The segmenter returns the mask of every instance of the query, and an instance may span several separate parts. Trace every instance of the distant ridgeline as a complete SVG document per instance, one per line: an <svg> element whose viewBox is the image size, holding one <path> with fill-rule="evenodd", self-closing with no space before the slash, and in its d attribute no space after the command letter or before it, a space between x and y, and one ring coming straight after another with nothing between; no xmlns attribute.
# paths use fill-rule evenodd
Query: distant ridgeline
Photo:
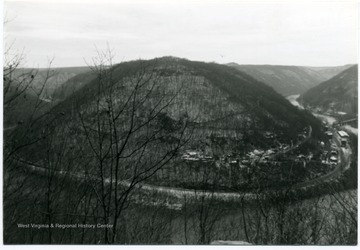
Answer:
<svg viewBox="0 0 360 250"><path fill-rule="evenodd" d="M42 97L45 99L50 99L50 100L54 99L54 95L60 95L56 91L66 82L73 77L83 73L88 74L91 68L88 67L66 67L62 68L42 68L38 69L34 68L20 68L15 70L13 77L16 78L25 78L31 76L35 77L34 78L28 91L39 92L43 87Z"/></svg>
<svg viewBox="0 0 360 250"><path fill-rule="evenodd" d="M347 65L335 67L317 67L295 66L266 65L241 65L234 63L229 63L228 65L250 75L256 79L265 83L283 96L287 96L295 94L301 94L313 87L331 78L346 69L353 65Z"/></svg>
<svg viewBox="0 0 360 250"><path fill-rule="evenodd" d="M14 126L25 121L35 114L40 115L45 112L65 95L62 92L63 85L75 76L84 73L84 75L88 75L90 70L89 67L70 67L66 68L20 68L14 69L12 73L4 77L4 83L10 83L8 90L5 90L4 97L4 128ZM11 99L14 99L8 106L6 102Z"/></svg>

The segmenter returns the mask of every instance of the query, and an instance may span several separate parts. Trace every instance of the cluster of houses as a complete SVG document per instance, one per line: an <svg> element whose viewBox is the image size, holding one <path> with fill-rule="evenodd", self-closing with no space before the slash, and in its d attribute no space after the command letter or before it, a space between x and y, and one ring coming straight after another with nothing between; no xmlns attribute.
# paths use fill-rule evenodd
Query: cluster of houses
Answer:
<svg viewBox="0 0 360 250"><path fill-rule="evenodd" d="M213 160L213 156L212 155L208 153L204 153L203 151L199 150L187 150L181 155L181 159L187 161L211 161Z"/></svg>
<svg viewBox="0 0 360 250"><path fill-rule="evenodd" d="M324 164L332 165L336 165L338 162L338 152L335 146L334 146L328 151L323 151L321 157L321 162Z"/></svg>
<svg viewBox="0 0 360 250"><path fill-rule="evenodd" d="M277 137L275 133L269 132L264 132L263 134L264 138L272 140L274 142L271 147L267 149L259 148L254 148L250 151L246 152L219 155L214 155L211 149L206 150L202 149L189 149L184 151L180 156L181 160L188 163L195 162L205 162L212 163L208 166L214 167L214 172L226 174L223 177L224 181L231 181L231 178L248 173L251 168L260 164L270 163L276 165L281 165L281 161L277 160L276 156L282 153L285 153L294 148L295 150L289 155L289 159L298 162L302 162L305 168L309 162L314 163L314 152L309 152L305 153L300 151L295 149L298 143L306 139L309 132L309 128L305 128L301 133L299 133L296 141L289 143L282 143L276 140ZM322 152L319 161L324 164L309 164L310 168L315 167L314 171L312 171L313 176L309 178L315 177L329 171L339 163L337 146ZM344 141L346 141L348 137L347 133L343 131L337 131L337 137ZM191 169L196 169L200 166L198 165L189 164L189 173L191 177ZM336 130L333 132L329 130L327 133L331 140ZM325 143L321 141L321 145L324 147ZM186 172L184 168L182 172Z"/></svg>
<svg viewBox="0 0 360 250"><path fill-rule="evenodd" d="M259 149L255 149L247 153L243 156L233 154L229 154L223 155L214 160L214 156L209 153L204 153L200 150L188 150L184 151L180 157L182 160L190 162L196 162L200 161L207 162L216 160L216 164L218 167L227 165L232 164L238 164L241 168L245 165L253 164L259 162L265 162L269 160L273 155L282 150L289 148L289 145L281 144L280 148L274 148L266 150Z"/></svg>
<svg viewBox="0 0 360 250"><path fill-rule="evenodd" d="M256 149L246 154L246 155L242 161L243 165L244 164L250 163L253 164L257 162L267 162L273 155L279 151L279 150L275 148L273 148L266 150Z"/></svg>
<svg viewBox="0 0 360 250"><path fill-rule="evenodd" d="M330 146L330 149L327 151L323 151L322 156L321 162L325 165L329 166L332 170L339 162L338 148L335 142L333 141ZM325 132L329 140L336 139L341 146L342 147L346 148L348 143L349 135L348 133L342 130L336 130L340 128L336 126L331 130L328 126L324 126L329 129Z"/></svg>
<svg viewBox="0 0 360 250"><path fill-rule="evenodd" d="M341 147L347 147L347 145L349 137L348 133L340 129L340 128L339 124L335 123L333 124L333 128L330 128L327 123L328 122L323 121L322 123L327 130L325 133L327 137L328 140L332 140L334 136L334 133L336 133L336 137L339 141L341 145Z"/></svg>
<svg viewBox="0 0 360 250"><path fill-rule="evenodd" d="M265 140L273 142L268 149L254 148L250 151L246 152L218 155L212 153L211 149L207 150L199 149L200 148L186 150L181 153L179 158L185 162L210 162L209 166L214 167L215 171L218 173L226 172L225 179L230 179L236 175L236 173L245 173L250 171L251 167L259 163L266 163L268 162L277 163L272 161L276 155L286 152L293 148L297 147L297 143L298 143L306 139L309 133L309 128L304 128L302 132L298 134L297 138L294 142L288 143L282 143L278 141L279 137L274 132L264 131L263 136ZM319 160L324 164L319 164L313 160L314 157L312 152L306 153L294 150L290 157L293 160L304 163L304 167L308 165L309 168L315 167L311 174L310 179L329 171L329 169L333 168L338 164L339 160L337 145L324 151L325 143L321 141L322 149L322 153ZM335 138L341 145L341 147L347 147L349 136L346 132L336 127L330 128L329 124L324 121L323 124L327 129L326 134L330 142ZM195 172L191 169L196 169L200 166L197 164L188 164L189 171L187 173L182 167L180 171L184 175L189 174L190 176ZM310 162L313 164L306 164Z"/></svg>
<svg viewBox="0 0 360 250"><path fill-rule="evenodd" d="M279 141L275 140L276 141L270 149L254 149L246 154L241 156L237 154L225 154L215 159L213 155L209 151L205 152L204 150L196 149L186 150L181 154L180 158L185 161L192 162L205 162L214 161L218 167L225 166L229 166L229 164L235 164L242 168L259 163L266 163L277 154L280 152L283 152L289 149L293 146L293 143L289 144L285 143L280 143ZM264 138L269 139L274 139L278 137L274 132L265 131L263 134ZM305 128L298 136L298 140L300 141L306 138L309 129Z"/></svg>

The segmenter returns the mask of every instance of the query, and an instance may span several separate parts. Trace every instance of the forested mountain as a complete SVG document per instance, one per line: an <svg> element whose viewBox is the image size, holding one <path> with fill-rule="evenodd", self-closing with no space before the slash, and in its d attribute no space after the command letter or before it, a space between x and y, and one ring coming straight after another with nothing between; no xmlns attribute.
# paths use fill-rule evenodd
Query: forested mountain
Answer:
<svg viewBox="0 0 360 250"><path fill-rule="evenodd" d="M126 62L109 67L108 65L97 65L96 70L78 74L60 87L59 96L65 99L53 104L51 108L41 99L31 98L31 103L24 108L26 112L38 102L43 107L36 112L51 109L43 120L38 123L41 130L47 124L56 131L59 127L66 130L61 132L61 136L68 136L73 139L71 143L75 147L79 142L91 137L89 133L97 131L97 137L101 134L111 134L113 129L118 129L117 134L126 134L129 128L139 126L139 131L148 125L153 129L160 128L165 129L170 133L186 121L187 126L192 132L187 132L197 139L189 147L197 148L199 143L207 144L209 148L213 137L230 138L236 138L244 143L243 147L256 147L263 144L263 134L267 131L271 131L280 137L284 142L289 143L301 133L303 129L311 125L313 129L313 136L321 135L319 122L306 111L300 111L270 87L248 75L228 66L212 63L206 63L171 57L163 57L151 60L141 60ZM5 112L5 119L11 127L18 122L23 123L26 117L15 110L15 113ZM234 142L226 141L222 150L226 150L226 146L233 148ZM32 130L35 136L39 132L32 124ZM140 137L146 132L139 132ZM24 93L22 100L27 98ZM134 140L140 139L135 136ZM34 148L38 153L41 151ZM28 132L26 136L31 136Z"/></svg>
<svg viewBox="0 0 360 250"><path fill-rule="evenodd" d="M319 121L306 111L302 111L293 106L289 102L270 87L246 74L227 66L213 63L206 63L171 57L164 57L151 60L141 60L126 62L109 67L105 65L98 65L97 70L77 75L74 79L81 77L81 87L47 111L40 120L35 123L32 120L30 125L20 124L17 129L26 138L37 137L45 131L50 131L57 136L68 138L67 148L71 149L69 153L79 155L92 150L100 150L93 145L94 141L106 145L117 137L118 143L126 143L130 149L149 137L160 142L157 146L147 147L151 151L159 147L159 152L178 146L185 140L188 148L205 148L215 154L221 155L236 150L253 150L260 147L269 147L264 140L264 134L270 131L277 136L277 140L289 144L297 140L299 134L311 124L313 137L321 136L321 129ZM41 150L47 147L34 145L24 150L24 157L31 156L33 162L44 158L46 153ZM22 127L28 129L31 125L31 131L21 131Z"/></svg>
<svg viewBox="0 0 360 250"><path fill-rule="evenodd" d="M352 116L357 114L358 85L358 67L359 66L355 65L350 68L346 70L335 76L329 80L324 82L317 86L307 91L307 92L300 96L299 101L306 105L311 106L315 108L319 108L323 111L344 112Z"/></svg>
<svg viewBox="0 0 360 250"><path fill-rule="evenodd" d="M241 65L234 63L229 63L228 65L248 74L256 79L265 83L271 87L279 93L284 96L295 94L301 94L324 81L329 79L347 68L348 68L352 65L348 65L336 67L315 67L293 66L264 65Z"/></svg>
<svg viewBox="0 0 360 250"><path fill-rule="evenodd" d="M99 91L99 76L93 72L76 76L63 86L69 86L74 82L81 82L80 89L56 107L63 112L70 112L71 108L90 109L95 103L96 96L101 92L102 101L106 100L105 91L111 90L116 102L123 102L133 90L134 81L143 73L143 78L150 77L149 82L154 82L156 86L147 97L147 109L151 108L160 96L174 98L170 106L163 111L173 120L178 120L183 116L187 116L195 124L209 124L218 128L227 129L238 129L242 127L248 127L255 124L260 128L266 130L276 129L293 135L306 126L308 121L304 118L303 114L291 105L281 96L268 86L246 74L227 66L213 63L205 63L170 57L165 57L147 61L135 61L118 64L109 69L111 73L111 85Z"/></svg>

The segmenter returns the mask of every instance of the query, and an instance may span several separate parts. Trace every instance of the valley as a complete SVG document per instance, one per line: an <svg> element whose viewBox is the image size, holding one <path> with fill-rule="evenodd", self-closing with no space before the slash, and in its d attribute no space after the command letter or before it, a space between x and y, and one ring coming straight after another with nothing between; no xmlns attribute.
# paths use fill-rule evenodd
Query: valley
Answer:
<svg viewBox="0 0 360 250"><path fill-rule="evenodd" d="M265 246L294 247L356 247L358 243L358 39L359 4L354 0L346 1L232 1L211 0L193 1L125 1L75 0L69 1L3 0L3 81L2 188L2 244L6 247L24 248L30 245L47 248L77 245L106 247L194 245L249 246L256 249Z"/></svg>
<svg viewBox="0 0 360 250"><path fill-rule="evenodd" d="M6 232L5 236L7 243L61 243L174 244L208 244L217 240L249 242L253 244L286 244L297 242L304 244L329 244L341 213L343 217L342 226L354 230L354 203L345 203L348 196L355 200L357 161L357 135L344 133L346 120L339 120L302 104L297 94L289 96L287 100L266 84L230 66L171 57L162 57L150 60L138 60L112 65L100 65L90 73L82 71L59 85L51 98L38 91L26 105L27 115L15 115L24 107L15 102L9 102L5 109L6 123L4 130L4 194L7 202L4 207ZM29 224L35 222L40 225L112 225L108 227L68 227L52 229L48 227L30 229L19 234L17 224ZM317 220L324 220L329 212L334 220L320 225L302 223L302 212ZM19 84L32 84L31 78L20 77ZM27 89L23 89L17 98L27 96ZM355 242L352 232L346 242ZM341 245L342 235L334 240ZM329 207L326 202L337 205Z"/></svg>

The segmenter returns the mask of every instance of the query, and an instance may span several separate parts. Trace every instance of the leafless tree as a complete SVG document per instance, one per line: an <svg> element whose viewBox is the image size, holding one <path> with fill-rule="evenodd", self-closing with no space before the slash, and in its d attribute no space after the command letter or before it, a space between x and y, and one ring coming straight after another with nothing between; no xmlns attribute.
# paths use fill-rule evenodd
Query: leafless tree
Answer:
<svg viewBox="0 0 360 250"><path fill-rule="evenodd" d="M142 183L151 177L159 170L170 163L187 140L184 137L187 126L187 120L176 120L168 116L166 112L172 105L181 88L169 89L169 83L161 75L156 66L143 64L129 75L120 79L115 78L116 68L112 62L112 52L109 50L99 55L92 70L97 74L96 91L95 100L86 108L79 107L78 116L85 139L92 161L84 170L88 175L97 176L92 183L92 190L96 195L101 208L102 223L112 226L104 229L104 243L117 243L122 214L135 187Z"/></svg>

